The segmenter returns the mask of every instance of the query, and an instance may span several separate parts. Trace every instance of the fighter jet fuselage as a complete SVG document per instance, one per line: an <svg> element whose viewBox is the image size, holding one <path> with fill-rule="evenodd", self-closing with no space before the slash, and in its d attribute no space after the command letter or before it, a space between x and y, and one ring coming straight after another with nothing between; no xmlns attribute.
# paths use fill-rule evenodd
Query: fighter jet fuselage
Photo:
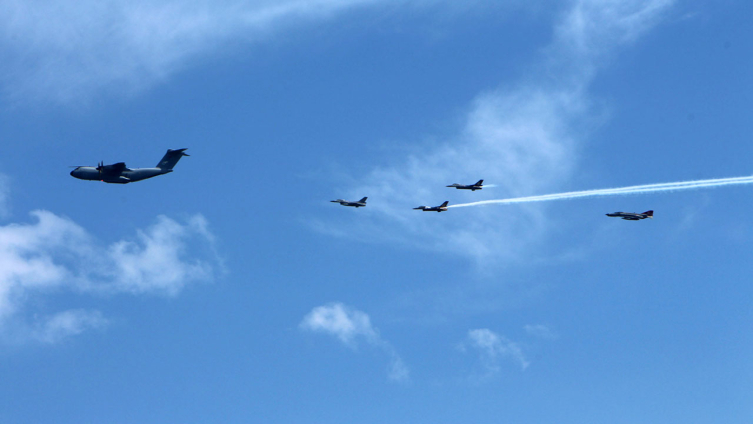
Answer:
<svg viewBox="0 0 753 424"><path fill-rule="evenodd" d="M358 201L348 201L341 199L333 200L330 202L342 204L341 205L343 206L357 207L365 207L367 198L366 196Z"/></svg>
<svg viewBox="0 0 753 424"><path fill-rule="evenodd" d="M649 218L653 219L653 210L651 210L641 213L619 212L609 213L605 215L611 217L617 217L621 218L625 220L631 220L635 221L644 219Z"/></svg>
<svg viewBox="0 0 753 424"><path fill-rule="evenodd" d="M97 167L85 166L80 166L71 171L70 175L78 179L95 181L100 181L108 183L123 184L139 181L172 172L175 165L182 156L190 156L184 153L185 149L179 149L175 150L169 149L157 166L153 168L128 168L125 163L121 162L107 166L100 163Z"/></svg>
<svg viewBox="0 0 753 424"><path fill-rule="evenodd" d="M464 185L456 183L446 186L447 187L459 189L464 190L469 190L473 191L482 189L484 179L480 180L474 184L468 185Z"/></svg>
<svg viewBox="0 0 753 424"><path fill-rule="evenodd" d="M448 210L447 205L448 205L448 201L444 201L441 205L433 207L421 206L412 209L417 210L428 211L441 212L446 211Z"/></svg>

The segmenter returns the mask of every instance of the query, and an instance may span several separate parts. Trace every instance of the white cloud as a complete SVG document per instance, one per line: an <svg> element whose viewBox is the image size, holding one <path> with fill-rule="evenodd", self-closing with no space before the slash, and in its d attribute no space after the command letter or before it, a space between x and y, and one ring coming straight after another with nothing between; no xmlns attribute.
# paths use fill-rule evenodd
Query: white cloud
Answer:
<svg viewBox="0 0 753 424"><path fill-rule="evenodd" d="M189 219L185 226L164 216L160 216L157 223L145 231L138 230L136 241L119 241L108 248L108 262L113 265L110 277L114 289L136 293L151 292L162 292L169 295L176 295L185 284L192 281L212 280L213 268L209 262L194 259L184 260L186 245L183 241L187 238L196 236L210 242L206 219L202 215L196 215Z"/></svg>
<svg viewBox="0 0 753 424"><path fill-rule="evenodd" d="M488 329L476 329L469 331L466 342L461 346L464 350L467 346L476 349L479 353L479 357L482 364L486 370L486 375L489 376L500 371L500 360L507 358L517 363L524 370L528 367L530 363L526 358L520 346L504 337L497 334Z"/></svg>
<svg viewBox="0 0 753 424"><path fill-rule="evenodd" d="M514 211L492 207L469 208L430 216L410 210L420 204L436 204L451 199L458 203L485 196L509 197L545 193L558 189L571 177L578 164L578 150L589 133L605 116L594 108L586 90L596 71L617 47L633 41L654 24L673 1L669 0L648 0L629 2L613 0L579 0L558 20L551 45L545 50L539 72L512 86L480 94L474 102L459 133L393 164L375 169L358 183L348 194L354 196L365 194L383 201L371 204L366 220L362 215L347 224L352 227L344 231L341 220L337 224L344 234L368 234L371 239L382 239L465 255L487 262L491 259L514 258L527 255L526 248L546 235L549 223L542 205L520 205ZM468 183L482 178L497 186L478 193L460 193L443 187L454 182ZM316 223L320 230L329 232L322 223Z"/></svg>
<svg viewBox="0 0 753 424"><path fill-rule="evenodd" d="M346 306L341 303L333 303L328 305L316 307L310 313L305 316L299 326L304 330L328 334L338 339L348 347L355 349L360 341L384 351L391 358L387 376L393 381L407 381L409 377L409 370L390 343L381 338L378 331L371 323L369 316L365 313Z"/></svg>
<svg viewBox="0 0 753 424"><path fill-rule="evenodd" d="M158 217L157 222L146 230L138 230L135 240L119 241L106 247L75 222L48 211L35 211L31 213L35 223L12 223L0 227L0 325L23 310L29 298L62 291L71 291L79 293L149 293L175 296L188 282L211 280L222 267L214 254L199 256L188 249L209 245L211 251L212 240L205 219L198 214L183 224L163 216ZM33 330L35 339L53 343L66 335L77 334L87 328L98 327L105 321L99 313L77 310L60 313L40 327Z"/></svg>
<svg viewBox="0 0 753 424"><path fill-rule="evenodd" d="M11 224L0 227L0 319L15 312L18 305L31 291L44 291L61 285L74 279L70 269L53 259L57 256L68 259L69 253L77 254L77 249L88 244L90 240L82 228L71 221L45 211L36 211L31 214L36 218L37 222L33 224Z"/></svg>
<svg viewBox="0 0 753 424"><path fill-rule="evenodd" d="M368 343L373 344L379 340L379 336L376 331L372 326L368 315L360 311L351 309L340 303L336 303L329 305L316 307L305 317L301 323L301 328L312 331L327 333L336 337L345 344L352 347L356 345L355 339L358 337L364 338Z"/></svg>

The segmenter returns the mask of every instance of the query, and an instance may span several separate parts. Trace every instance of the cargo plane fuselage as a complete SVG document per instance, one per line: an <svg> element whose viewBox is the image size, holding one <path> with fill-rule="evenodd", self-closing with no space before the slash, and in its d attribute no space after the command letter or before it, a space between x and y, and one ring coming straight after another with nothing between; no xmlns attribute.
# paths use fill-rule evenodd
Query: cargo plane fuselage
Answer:
<svg viewBox="0 0 753 424"><path fill-rule="evenodd" d="M108 183L123 184L139 181L172 172L174 167L182 156L190 156L184 153L185 149L179 149L175 150L169 149L157 166L153 168L128 168L124 162L121 162L110 165L105 165L101 163L97 167L87 166L80 166L71 171L70 175L78 179L95 181L100 181Z"/></svg>

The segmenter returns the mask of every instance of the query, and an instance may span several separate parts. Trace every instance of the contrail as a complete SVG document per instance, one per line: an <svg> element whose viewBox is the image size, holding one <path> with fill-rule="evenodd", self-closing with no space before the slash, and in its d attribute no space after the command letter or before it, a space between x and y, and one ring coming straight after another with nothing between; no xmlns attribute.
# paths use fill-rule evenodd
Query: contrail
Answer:
<svg viewBox="0 0 753 424"><path fill-rule="evenodd" d="M631 186L618 188L599 189L533 196L492 200L487 200L463 204L449 205L450 208L459 207L464 207L491 204L507 204L537 202L572 199L586 197L612 196L617 195L685 190L732 185L753 184L753 176L740 177L689 181Z"/></svg>

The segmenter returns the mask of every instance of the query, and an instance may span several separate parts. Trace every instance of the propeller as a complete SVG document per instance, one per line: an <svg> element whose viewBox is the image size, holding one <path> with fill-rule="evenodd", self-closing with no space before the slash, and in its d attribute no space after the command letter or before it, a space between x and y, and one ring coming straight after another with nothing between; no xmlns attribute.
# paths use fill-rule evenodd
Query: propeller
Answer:
<svg viewBox="0 0 753 424"><path fill-rule="evenodd" d="M99 179L102 180L102 171L104 167L103 162L104 161L100 161L97 166L96 168L99 173Z"/></svg>

